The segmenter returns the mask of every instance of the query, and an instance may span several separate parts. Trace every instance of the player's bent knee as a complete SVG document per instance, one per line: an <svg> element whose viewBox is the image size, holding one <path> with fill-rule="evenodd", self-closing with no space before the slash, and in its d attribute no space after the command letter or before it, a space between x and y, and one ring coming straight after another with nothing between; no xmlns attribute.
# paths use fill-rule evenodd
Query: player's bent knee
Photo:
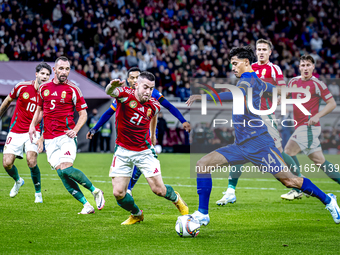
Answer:
<svg viewBox="0 0 340 255"><path fill-rule="evenodd" d="M29 168L33 168L37 165L37 161L35 160L28 160L27 163Z"/></svg>
<svg viewBox="0 0 340 255"><path fill-rule="evenodd" d="M113 190L113 195L115 196L116 200L119 200L124 198L126 194L127 193L123 190Z"/></svg>
<svg viewBox="0 0 340 255"><path fill-rule="evenodd" d="M3 166L6 170L10 170L13 166L13 163L15 163L10 160L8 160L4 159L3 162Z"/></svg>

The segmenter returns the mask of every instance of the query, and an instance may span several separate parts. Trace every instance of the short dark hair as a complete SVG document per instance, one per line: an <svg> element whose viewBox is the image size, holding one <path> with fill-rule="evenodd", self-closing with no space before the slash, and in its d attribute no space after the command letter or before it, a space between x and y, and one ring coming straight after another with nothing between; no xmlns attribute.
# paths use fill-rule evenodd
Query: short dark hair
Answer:
<svg viewBox="0 0 340 255"><path fill-rule="evenodd" d="M131 72L135 72L136 71L141 72L141 70L137 67L133 67L129 69L127 73L127 76L128 78Z"/></svg>
<svg viewBox="0 0 340 255"><path fill-rule="evenodd" d="M315 60L314 59L311 55L307 54L303 55L300 57L300 62L303 61L309 61L313 63L314 64L315 64Z"/></svg>
<svg viewBox="0 0 340 255"><path fill-rule="evenodd" d="M70 63L69 59L67 57L63 56L59 57L55 60L55 66L57 64L59 60L66 61L68 61Z"/></svg>
<svg viewBox="0 0 340 255"><path fill-rule="evenodd" d="M231 49L230 54L230 59L235 56L236 56L240 59L248 59L251 65L254 62L256 58L254 52L250 46L246 46L244 47L235 47Z"/></svg>
<svg viewBox="0 0 340 255"><path fill-rule="evenodd" d="M141 72L139 77L141 78L145 78L149 80L150 81L155 81L155 76L151 73L146 71L142 71L144 72Z"/></svg>
<svg viewBox="0 0 340 255"><path fill-rule="evenodd" d="M48 70L50 75L51 75L52 71L52 69L50 65L45 62L42 62L36 66L36 72L38 73L44 68Z"/></svg>
<svg viewBox="0 0 340 255"><path fill-rule="evenodd" d="M256 48L258 44L261 43L267 44L269 46L270 50L273 50L273 45L271 41L263 39L260 39L256 41Z"/></svg>

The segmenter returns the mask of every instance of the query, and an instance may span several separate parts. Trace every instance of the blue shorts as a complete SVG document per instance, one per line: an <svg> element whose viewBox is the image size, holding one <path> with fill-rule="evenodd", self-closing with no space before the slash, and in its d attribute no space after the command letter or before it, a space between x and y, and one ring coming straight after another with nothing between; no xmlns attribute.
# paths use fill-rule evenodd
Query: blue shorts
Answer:
<svg viewBox="0 0 340 255"><path fill-rule="evenodd" d="M233 144L217 149L216 151L224 156L227 160L230 165L237 165L244 164L250 162L257 166L261 171L270 173L275 174L283 170L286 165L283 160L280 152L276 147L274 142L272 138L268 133L264 133L257 137L246 142L242 144Z"/></svg>

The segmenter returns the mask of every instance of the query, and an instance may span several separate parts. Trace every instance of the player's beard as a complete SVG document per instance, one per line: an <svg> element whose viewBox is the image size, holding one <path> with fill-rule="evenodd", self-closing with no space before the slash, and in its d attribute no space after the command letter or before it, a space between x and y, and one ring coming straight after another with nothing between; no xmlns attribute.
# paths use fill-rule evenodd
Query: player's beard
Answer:
<svg viewBox="0 0 340 255"><path fill-rule="evenodd" d="M138 98L139 98L139 102L142 104L148 101L150 97L149 96L146 100L144 97L145 96L141 95L143 94L138 91L137 92Z"/></svg>
<svg viewBox="0 0 340 255"><path fill-rule="evenodd" d="M65 75L60 75L56 74L57 76L58 81L61 83L65 82L67 78L67 76Z"/></svg>

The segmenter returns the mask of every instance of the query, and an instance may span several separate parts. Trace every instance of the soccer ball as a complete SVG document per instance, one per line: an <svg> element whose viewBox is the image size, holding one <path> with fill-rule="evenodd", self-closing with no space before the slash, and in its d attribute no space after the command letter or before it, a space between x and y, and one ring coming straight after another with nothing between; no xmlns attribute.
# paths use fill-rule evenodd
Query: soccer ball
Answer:
<svg viewBox="0 0 340 255"><path fill-rule="evenodd" d="M179 216L176 222L175 230L180 237L196 237L199 233L200 229L200 225L198 221L193 217L190 215L186 215L182 216Z"/></svg>

